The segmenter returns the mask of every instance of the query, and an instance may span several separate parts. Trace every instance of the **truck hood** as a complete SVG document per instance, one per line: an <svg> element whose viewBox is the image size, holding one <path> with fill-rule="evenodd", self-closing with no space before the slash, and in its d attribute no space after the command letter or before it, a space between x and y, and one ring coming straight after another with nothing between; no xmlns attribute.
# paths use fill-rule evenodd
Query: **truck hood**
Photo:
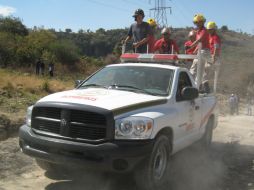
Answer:
<svg viewBox="0 0 254 190"><path fill-rule="evenodd" d="M89 88L87 89L76 89L68 91L61 92L49 95L43 98L38 101L39 103L48 102L74 103L83 105L87 105L94 106L102 108L109 110L115 110L119 108L126 108L132 106L141 104L145 103L148 107L150 102L152 105L166 101L165 97L154 96L145 94L119 90L94 88Z"/></svg>

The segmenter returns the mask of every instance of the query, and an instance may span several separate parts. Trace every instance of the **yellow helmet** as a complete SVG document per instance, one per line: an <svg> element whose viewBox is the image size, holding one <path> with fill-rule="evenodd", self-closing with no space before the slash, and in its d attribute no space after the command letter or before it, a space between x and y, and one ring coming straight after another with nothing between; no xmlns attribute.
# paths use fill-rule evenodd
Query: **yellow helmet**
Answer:
<svg viewBox="0 0 254 190"><path fill-rule="evenodd" d="M217 29L217 26L215 22L211 21L207 23L207 27L208 31L210 29Z"/></svg>
<svg viewBox="0 0 254 190"><path fill-rule="evenodd" d="M151 18L147 20L148 24L152 27L155 27L157 25L156 21L152 18Z"/></svg>
<svg viewBox="0 0 254 190"><path fill-rule="evenodd" d="M194 23L203 22L205 23L206 21L205 17L201 14L196 14L193 19L193 21Z"/></svg>

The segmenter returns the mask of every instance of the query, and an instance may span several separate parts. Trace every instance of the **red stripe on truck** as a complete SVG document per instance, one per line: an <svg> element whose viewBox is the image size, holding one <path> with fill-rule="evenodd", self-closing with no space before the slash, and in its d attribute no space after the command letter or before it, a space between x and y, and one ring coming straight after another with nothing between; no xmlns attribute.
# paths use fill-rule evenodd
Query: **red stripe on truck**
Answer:
<svg viewBox="0 0 254 190"><path fill-rule="evenodd" d="M203 123L204 125L209 118L216 106L216 102L211 109L209 111L203 118L201 121L200 125L200 129L203 125Z"/></svg>
<svg viewBox="0 0 254 190"><path fill-rule="evenodd" d="M156 60L177 60L178 58L178 56L176 55L160 54L155 54L153 58Z"/></svg>
<svg viewBox="0 0 254 190"><path fill-rule="evenodd" d="M134 53L124 53L126 54L122 54L121 57L121 58L126 59L137 59L138 58L140 54Z"/></svg>

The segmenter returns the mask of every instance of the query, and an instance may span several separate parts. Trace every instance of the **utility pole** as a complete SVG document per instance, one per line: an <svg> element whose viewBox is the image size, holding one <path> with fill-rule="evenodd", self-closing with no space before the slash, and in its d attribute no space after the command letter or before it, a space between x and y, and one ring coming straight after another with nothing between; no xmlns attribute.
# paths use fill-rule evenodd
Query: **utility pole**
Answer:
<svg viewBox="0 0 254 190"><path fill-rule="evenodd" d="M151 4L151 1L154 1L154 7L148 10L150 10L150 16L152 16L151 12L152 14L153 12L153 16L156 21L159 25L161 27L168 27L168 22L167 18L168 14L168 9L169 11L169 13L172 14L172 8L169 6L167 6L167 1L169 0L149 0L149 4Z"/></svg>

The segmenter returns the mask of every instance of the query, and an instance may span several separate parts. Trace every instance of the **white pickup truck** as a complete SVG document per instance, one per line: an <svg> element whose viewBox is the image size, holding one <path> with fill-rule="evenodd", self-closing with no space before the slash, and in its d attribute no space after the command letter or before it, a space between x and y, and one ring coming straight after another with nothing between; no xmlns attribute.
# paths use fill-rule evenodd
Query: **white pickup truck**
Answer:
<svg viewBox="0 0 254 190"><path fill-rule="evenodd" d="M125 63L109 65L101 69L82 82L75 89L49 95L41 99L34 105L28 108L26 124L21 127L19 133L21 150L26 154L36 158L39 165L45 169L53 169L62 164L83 166L91 168L124 173L133 171L138 185L145 188L155 189L166 181L169 163L172 155L198 141L206 147L211 143L213 129L217 124L216 97L211 94L199 94L189 70L185 68L155 62L162 62L163 56L158 56L158 61L155 57L153 63ZM127 59L136 55L125 55ZM143 60L148 60L146 55Z"/></svg>

